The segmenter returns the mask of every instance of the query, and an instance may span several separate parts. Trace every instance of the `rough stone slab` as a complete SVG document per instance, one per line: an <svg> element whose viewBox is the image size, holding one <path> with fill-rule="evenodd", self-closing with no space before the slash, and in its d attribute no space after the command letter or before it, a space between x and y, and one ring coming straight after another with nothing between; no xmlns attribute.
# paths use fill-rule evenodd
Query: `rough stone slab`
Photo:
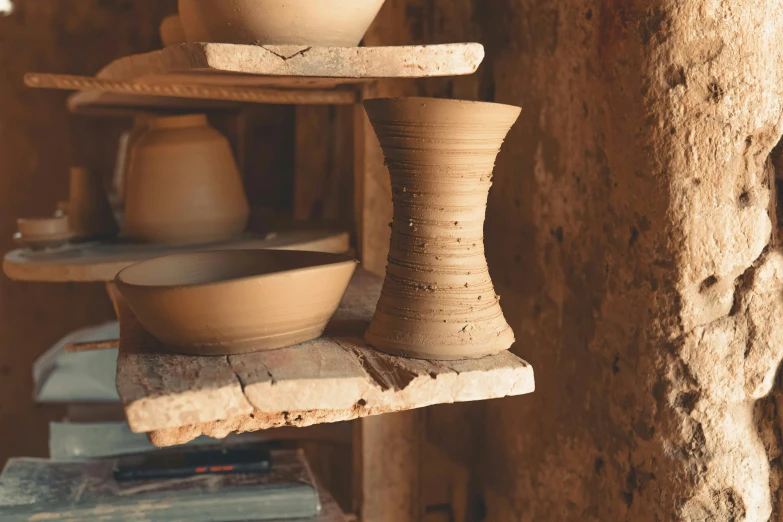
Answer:
<svg viewBox="0 0 783 522"><path fill-rule="evenodd" d="M18 249L6 254L3 264L3 271L11 279L22 281L55 282L79 282L112 281L120 270L135 263L148 259L181 252L214 249L258 249L262 248L318 251L342 253L349 249L349 235L344 232L312 231L298 231L269 235L264 238L248 236L234 241L210 244L178 246L123 243L89 243L73 245L50 251L32 251L28 249Z"/></svg>
<svg viewBox="0 0 783 522"><path fill-rule="evenodd" d="M190 79L202 84L212 83L251 86L292 86L298 88L314 87L319 88L356 79L389 78L420 78L424 77L465 75L474 73L484 58L484 47L477 43L465 43L417 46L349 47L263 46L212 43L192 43L174 46L158 51L124 57L112 62L98 73L97 78L115 80L172 81L172 77L197 73L199 77ZM332 82L326 78L338 79Z"/></svg>
<svg viewBox="0 0 783 522"><path fill-rule="evenodd" d="M533 392L534 388L533 368L510 352L475 360L435 362L402 358L379 353L366 346L361 337L371 317L380 292L382 279L360 270L352 281L343 303L322 338L284 349L230 357L197 357L152 353L156 348L154 339L138 335L133 317L121 312L121 352L118 362L117 385L132 431L151 432L151 440L158 445L178 444L202 434L222 438L232 432L252 431L281 426L303 426L423 407L435 404L488 399ZM140 350L136 351L126 341L129 337Z"/></svg>

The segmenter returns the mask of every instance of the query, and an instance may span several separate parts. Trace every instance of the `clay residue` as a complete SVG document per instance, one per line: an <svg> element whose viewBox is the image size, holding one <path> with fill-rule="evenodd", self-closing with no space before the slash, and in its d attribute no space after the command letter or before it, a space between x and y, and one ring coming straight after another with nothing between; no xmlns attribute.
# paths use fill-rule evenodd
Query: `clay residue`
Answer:
<svg viewBox="0 0 783 522"><path fill-rule="evenodd" d="M379 356L368 358L365 354L358 350L351 350L363 368L378 386L383 390L387 390L400 391L406 388L413 380L419 376L418 374L397 364L390 358Z"/></svg>

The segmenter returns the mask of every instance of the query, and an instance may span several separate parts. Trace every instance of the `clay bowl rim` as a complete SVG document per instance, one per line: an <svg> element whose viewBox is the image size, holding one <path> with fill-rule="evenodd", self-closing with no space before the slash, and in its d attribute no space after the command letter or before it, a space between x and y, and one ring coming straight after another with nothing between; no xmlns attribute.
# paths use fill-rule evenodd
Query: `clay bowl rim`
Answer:
<svg viewBox="0 0 783 522"><path fill-rule="evenodd" d="M465 105L482 106L499 108L504 107L509 109L522 111L522 107L515 105L502 103L448 98L426 97L413 97L399 96L397 97L384 97L366 98L361 102L366 106L367 104L378 105L382 102L430 102L447 103L455 105Z"/></svg>
<svg viewBox="0 0 783 522"><path fill-rule="evenodd" d="M26 238L43 240L50 239L59 239L66 236L73 236L74 232L70 227L70 220L67 214L42 217L28 217L16 219L17 230L15 234ZM26 232L22 231L27 225L31 225L35 226L36 224L41 225L55 225L55 228L60 228L64 226L63 230L48 231L36 233Z"/></svg>
<svg viewBox="0 0 783 522"><path fill-rule="evenodd" d="M173 290L178 289L197 289L232 285L242 285L252 280L260 280L285 274L306 273L323 269L324 267L350 265L355 268L361 263L353 257L343 254L305 250L261 249L220 249L172 254L142 261L124 268L117 273L114 279L115 285L139 289ZM123 275L127 276L132 271L143 265L149 265L166 260L171 260L175 258L185 258L206 255L212 255L236 253L246 253L249 252L278 252L316 254L335 258L334 262L324 263L297 268L280 270L264 273L225 278L220 280L200 283L181 283L155 284L128 282L123 279Z"/></svg>

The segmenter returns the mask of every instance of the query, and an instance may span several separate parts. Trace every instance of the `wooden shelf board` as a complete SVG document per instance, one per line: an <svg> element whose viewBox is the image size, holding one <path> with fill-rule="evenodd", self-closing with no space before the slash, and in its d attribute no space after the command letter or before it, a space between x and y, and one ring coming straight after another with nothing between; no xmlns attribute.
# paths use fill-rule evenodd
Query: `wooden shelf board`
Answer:
<svg viewBox="0 0 783 522"><path fill-rule="evenodd" d="M238 102L219 100L130 95L118 93L87 91L85 92L77 92L69 96L67 100L67 107L70 112L90 116L100 116L131 117L139 113L162 114L176 115L195 111L204 112L221 112L238 111L242 104Z"/></svg>
<svg viewBox="0 0 783 522"><path fill-rule="evenodd" d="M151 441L160 447L183 443L203 434L221 439L232 432L254 431L283 426L306 426L423 407L435 404L489 399L529 393L534 390L533 367L510 352L479 359L456 361L424 361L386 355L369 348L362 339L380 294L382 279L361 269L354 278L340 307L321 338L292 347L238 356L198 357L162 353L159 343L141 328L127 305L119 304L121 338L117 372L117 388L131 428L134 432L148 432Z"/></svg>
<svg viewBox="0 0 783 522"><path fill-rule="evenodd" d="M344 253L350 248L349 235L344 232L316 231L293 231L276 234L268 234L265 238L248 235L233 241L209 244L176 246L144 244L121 242L99 242L76 244L49 251L34 251L27 249L18 249L8 253L3 260L3 271L11 279L22 281L53 282L79 282L112 281L118 272L124 268L140 261L175 253L202 250L233 249L258 249L262 248L317 251Z"/></svg>
<svg viewBox="0 0 783 522"><path fill-rule="evenodd" d="M68 100L70 111L89 114L123 114L128 111L175 112L186 110L220 110L233 109L237 103L330 104L353 104L358 100L357 93L362 85L380 78L417 78L474 74L484 57L484 47L477 43L384 47L334 47L264 46L209 43L193 43L173 46L153 52L123 57L112 62L93 77L32 73L25 77L27 86L82 91Z"/></svg>

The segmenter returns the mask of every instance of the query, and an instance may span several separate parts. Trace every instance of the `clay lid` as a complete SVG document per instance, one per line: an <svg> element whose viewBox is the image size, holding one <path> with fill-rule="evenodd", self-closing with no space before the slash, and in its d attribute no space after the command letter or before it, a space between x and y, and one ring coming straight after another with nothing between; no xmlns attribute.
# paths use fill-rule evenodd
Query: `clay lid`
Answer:
<svg viewBox="0 0 783 522"><path fill-rule="evenodd" d="M208 125L206 114L189 114L187 115L168 116L156 117L150 117L147 123L150 129L173 128L182 128L202 126Z"/></svg>
<svg viewBox="0 0 783 522"><path fill-rule="evenodd" d="M364 106L370 119L376 122L409 122L459 124L511 124L516 121L521 111L520 107L496 103L421 97L400 97L396 98L379 98L364 100Z"/></svg>

